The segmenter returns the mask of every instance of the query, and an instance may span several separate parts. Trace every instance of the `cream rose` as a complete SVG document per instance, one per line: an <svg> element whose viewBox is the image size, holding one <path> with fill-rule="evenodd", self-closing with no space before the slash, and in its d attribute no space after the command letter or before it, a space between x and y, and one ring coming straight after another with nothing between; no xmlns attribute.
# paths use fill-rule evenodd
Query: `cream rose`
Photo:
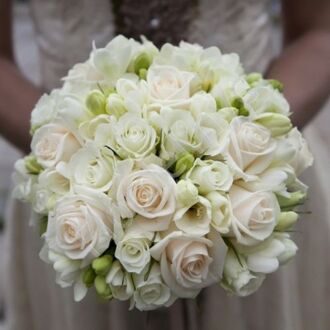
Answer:
<svg viewBox="0 0 330 330"><path fill-rule="evenodd" d="M140 221L140 225L145 227L152 231L164 230L168 227L170 219L174 212L176 207L175 194L176 185L174 180L166 170L156 165L149 165L146 169L133 172L127 176L122 178L119 184L116 196L118 205L123 218L132 218L135 213L140 216L136 219Z"/></svg>
<svg viewBox="0 0 330 330"><path fill-rule="evenodd" d="M33 154L36 156L37 160L42 166L46 168L53 167L61 161L69 161L71 157L81 146L79 142L75 136L68 129L63 126L59 124L47 124L38 129L33 136L31 146Z"/></svg>
<svg viewBox="0 0 330 330"><path fill-rule="evenodd" d="M178 297L187 298L192 298L196 296L202 288L209 286L220 281L222 276L224 261L227 249L220 235L211 231L207 238L203 237L198 237L177 231L169 234L151 248L151 254L156 260L160 262L162 275L165 282Z"/></svg>
<svg viewBox="0 0 330 330"><path fill-rule="evenodd" d="M112 265L109 273L106 278L106 283L109 284L114 298L124 301L130 299L134 292L134 287L131 275L126 272L123 268L118 260L115 260Z"/></svg>
<svg viewBox="0 0 330 330"><path fill-rule="evenodd" d="M268 168L272 161L274 151L276 148L276 143L272 138L269 130L262 126L248 121L246 118L238 117L231 122L230 135L230 141L228 147L228 157L227 161L229 166L231 167L235 174L235 178L241 178L246 181L256 180L258 175Z"/></svg>
<svg viewBox="0 0 330 330"><path fill-rule="evenodd" d="M250 192L235 185L233 185L229 193L230 203L231 201L233 215L232 219L231 230L232 236L236 237L237 241L241 244L246 245L254 245L260 243L271 235L276 224L280 211L280 209L276 198L274 194L270 192L256 191L258 192Z"/></svg>
<svg viewBox="0 0 330 330"><path fill-rule="evenodd" d="M189 105L190 96L190 86L192 79L196 76L193 73L179 70L173 66L157 65L153 65L148 69L147 80L150 96L150 103L157 104L161 107L162 106L167 106L185 108Z"/></svg>
<svg viewBox="0 0 330 330"><path fill-rule="evenodd" d="M213 191L228 191L232 185L233 181L233 177L231 172L228 166L224 163L219 161L207 160L196 159L194 164L192 168L186 173L186 178L190 179L197 187L200 194L205 195Z"/></svg>
<svg viewBox="0 0 330 330"><path fill-rule="evenodd" d="M82 193L71 195L67 195L57 201L54 211L49 214L47 230L45 234L46 241L50 249L71 259L78 260L83 259L86 264L103 253L108 248L113 235L113 231L118 221L118 215L115 208L111 203L111 199L102 193L98 193L93 190L80 188Z"/></svg>
<svg viewBox="0 0 330 330"><path fill-rule="evenodd" d="M133 296L131 303L131 310L134 306L141 311L146 311L155 309L164 306L169 307L177 297L173 296L169 288L163 283L161 271L158 263L153 263L148 274L145 273L134 275L134 281L136 289Z"/></svg>

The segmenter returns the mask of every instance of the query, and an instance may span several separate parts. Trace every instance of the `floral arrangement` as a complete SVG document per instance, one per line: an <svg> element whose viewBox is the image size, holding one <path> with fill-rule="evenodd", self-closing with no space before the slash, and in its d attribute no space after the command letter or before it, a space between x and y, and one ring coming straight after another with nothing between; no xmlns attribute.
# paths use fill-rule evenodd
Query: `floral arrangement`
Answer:
<svg viewBox="0 0 330 330"><path fill-rule="evenodd" d="M32 113L31 124L32 141L30 154L15 164L16 197L31 203L34 212L33 223L39 225L44 245L40 257L52 265L57 275L57 283L63 287L73 286L75 301L81 301L92 286L103 299L129 300L131 308L148 310L171 305L177 298L195 298L203 288L216 284L237 295L246 296L257 290L267 276L296 254L297 247L288 234L299 216L293 209L305 200L307 187L296 177L314 161L300 132L291 125L289 105L282 93L282 85L279 81L265 79L258 73L245 74L237 54L222 54L217 47L206 48L183 42L177 47L167 43L159 50L149 40L136 41L119 35L104 48L93 47L88 61L74 66L65 78L61 88L41 97Z"/></svg>

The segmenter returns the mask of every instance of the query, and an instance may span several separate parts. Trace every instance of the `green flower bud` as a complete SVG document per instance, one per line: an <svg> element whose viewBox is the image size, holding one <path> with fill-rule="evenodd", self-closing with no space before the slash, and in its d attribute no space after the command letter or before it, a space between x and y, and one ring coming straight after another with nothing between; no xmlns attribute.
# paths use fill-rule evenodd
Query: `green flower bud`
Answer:
<svg viewBox="0 0 330 330"><path fill-rule="evenodd" d="M105 279L106 278L99 275L95 277L94 284L97 294L99 295L103 298L106 299L110 299L112 296L112 294L110 286L106 283Z"/></svg>
<svg viewBox="0 0 330 330"><path fill-rule="evenodd" d="M298 214L297 213L292 211L287 211L289 212L281 212L279 218L278 217L278 222L275 229L279 231L285 231L292 227L296 222L298 218Z"/></svg>
<svg viewBox="0 0 330 330"><path fill-rule="evenodd" d="M140 79L146 80L148 70L147 72L147 69L140 69L139 71L139 75Z"/></svg>
<svg viewBox="0 0 330 330"><path fill-rule="evenodd" d="M109 272L112 265L113 259L114 258L110 255L104 255L104 256L94 259L92 263L92 267L97 275L101 275L105 276Z"/></svg>
<svg viewBox="0 0 330 330"><path fill-rule="evenodd" d="M256 120L256 122L264 126L270 130L273 137L275 137L283 135L287 133L292 129L292 125L290 119L286 116L281 114L275 113L262 113Z"/></svg>
<svg viewBox="0 0 330 330"><path fill-rule="evenodd" d="M112 94L110 94L107 100L106 112L109 114L113 115L117 118L121 117L123 114L127 112L123 99L118 94L114 93Z"/></svg>
<svg viewBox="0 0 330 330"><path fill-rule="evenodd" d="M290 193L288 197L279 195L277 197L278 201L280 205L281 209L291 209L298 205L302 204L306 197L306 193L301 191L295 191L297 192Z"/></svg>
<svg viewBox="0 0 330 330"><path fill-rule="evenodd" d="M46 232L48 223L48 218L49 217L45 216L40 219L39 228L39 233L41 237L45 232Z"/></svg>
<svg viewBox="0 0 330 330"><path fill-rule="evenodd" d="M43 171L43 167L38 163L35 156L31 155L24 157L25 168L29 174L37 175Z"/></svg>
<svg viewBox="0 0 330 330"><path fill-rule="evenodd" d="M236 99L235 97L231 103L232 107L236 108L237 109L242 109L240 108L244 107L244 102L242 98L240 97L236 97Z"/></svg>
<svg viewBox="0 0 330 330"><path fill-rule="evenodd" d="M195 160L193 155L187 152L188 153L185 153L179 157L175 165L175 171L174 171L176 176L180 176L184 173L188 171L193 165Z"/></svg>
<svg viewBox="0 0 330 330"><path fill-rule="evenodd" d="M86 106L87 108L92 114L97 115L104 114L106 109L106 99L104 95L101 91L97 90L92 90L89 94L86 99Z"/></svg>
<svg viewBox="0 0 330 330"><path fill-rule="evenodd" d="M238 109L234 107L224 107L226 108L221 108L218 112L222 114L224 119L229 123L238 115Z"/></svg>
<svg viewBox="0 0 330 330"><path fill-rule="evenodd" d="M182 205L183 206L190 206L198 202L198 188L189 180L181 180L177 183L176 187L176 191L177 199L178 203Z"/></svg>
<svg viewBox="0 0 330 330"><path fill-rule="evenodd" d="M249 115L249 111L245 108L243 99L241 97L237 97L235 98L234 98L231 104L234 108L238 109L238 115L241 116L247 116Z"/></svg>
<svg viewBox="0 0 330 330"><path fill-rule="evenodd" d="M259 73L251 73L247 75L246 76L246 81L251 85L255 83L260 81L262 79L262 75Z"/></svg>
<svg viewBox="0 0 330 330"><path fill-rule="evenodd" d="M151 61L150 56L146 53L141 53L135 58L133 66L134 66L134 72L137 74L139 74L141 69L148 69L151 63Z"/></svg>
<svg viewBox="0 0 330 330"><path fill-rule="evenodd" d="M243 107L239 109L239 116L249 116L249 111L244 107Z"/></svg>
<svg viewBox="0 0 330 330"><path fill-rule="evenodd" d="M90 287L94 284L94 281L96 277L96 275L92 267L89 267L85 269L82 275L82 279L84 284L89 288Z"/></svg>
<svg viewBox="0 0 330 330"><path fill-rule="evenodd" d="M273 79L269 79L268 82L273 88L278 90L279 92L283 92L284 87L282 83L280 81Z"/></svg>

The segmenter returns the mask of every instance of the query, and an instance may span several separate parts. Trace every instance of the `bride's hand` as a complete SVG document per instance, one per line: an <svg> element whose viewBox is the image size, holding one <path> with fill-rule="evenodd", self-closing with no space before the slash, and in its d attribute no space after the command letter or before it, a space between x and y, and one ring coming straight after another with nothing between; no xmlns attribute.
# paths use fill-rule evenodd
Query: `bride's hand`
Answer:
<svg viewBox="0 0 330 330"><path fill-rule="evenodd" d="M294 124L301 128L307 124L322 106L330 95L330 1L326 0L292 0L288 1L282 0L284 39L284 49L278 58L274 60L269 69L268 76L279 80L284 83L284 93L291 105L292 116Z"/></svg>
<svg viewBox="0 0 330 330"><path fill-rule="evenodd" d="M11 19L11 0L1 0L0 5L0 92L0 134L4 136L10 142L26 153L29 149L30 140L29 129L30 113L34 105L40 96L40 90L27 81L23 76L15 64L13 53Z"/></svg>

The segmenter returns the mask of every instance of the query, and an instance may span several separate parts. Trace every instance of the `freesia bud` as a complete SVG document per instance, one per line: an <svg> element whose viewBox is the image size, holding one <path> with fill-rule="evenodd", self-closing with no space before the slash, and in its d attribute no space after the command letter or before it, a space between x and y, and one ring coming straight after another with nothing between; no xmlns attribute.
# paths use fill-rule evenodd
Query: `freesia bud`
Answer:
<svg viewBox="0 0 330 330"><path fill-rule="evenodd" d="M277 91L282 92L284 88L283 84L279 81L274 79L269 79L268 81L273 88L279 90Z"/></svg>
<svg viewBox="0 0 330 330"><path fill-rule="evenodd" d="M291 130L292 126L290 119L286 116L281 114L275 113L262 113L256 120L256 122L264 126L269 129L273 137L275 137L283 135L287 133Z"/></svg>
<svg viewBox="0 0 330 330"><path fill-rule="evenodd" d="M229 123L237 116L239 112L237 108L233 107L224 107L219 110L219 114L220 112L222 116L223 114L224 119Z"/></svg>
<svg viewBox="0 0 330 330"><path fill-rule="evenodd" d="M106 282L105 278L99 275L95 278L94 282L95 288L97 293L103 298L108 299L112 297L112 293L110 287Z"/></svg>
<svg viewBox="0 0 330 330"><path fill-rule="evenodd" d="M82 278L83 282L88 288L92 286L94 282L96 275L92 267L89 267L85 269L82 275Z"/></svg>
<svg viewBox="0 0 330 330"><path fill-rule="evenodd" d="M113 115L118 118L122 116L123 114L127 112L123 99L118 94L112 93L114 94L110 94L107 100L106 112L109 114Z"/></svg>
<svg viewBox="0 0 330 330"><path fill-rule="evenodd" d="M250 84L248 85L252 85L257 82L258 82L262 79L262 75L259 73L251 73L246 76L246 81Z"/></svg>
<svg viewBox="0 0 330 330"><path fill-rule="evenodd" d="M293 226L296 222L298 218L298 214L297 213L292 211L287 211L289 212L281 212L279 218L278 217L278 222L275 229L279 231L284 231L288 229Z"/></svg>
<svg viewBox="0 0 330 330"><path fill-rule="evenodd" d="M113 259L114 258L110 255L104 255L104 256L94 259L92 263L92 267L97 275L101 275L105 276L109 272L112 265Z"/></svg>
<svg viewBox="0 0 330 330"><path fill-rule="evenodd" d="M106 109L105 110L106 104L106 99L103 93L98 90L94 90L90 92L86 99L86 105L87 109L93 114L96 115L104 114Z"/></svg>
<svg viewBox="0 0 330 330"><path fill-rule="evenodd" d="M176 191L177 199L178 203L182 205L183 206L189 206L195 204L198 200L198 190L196 186L189 180L181 180L177 183L176 187Z"/></svg>
<svg viewBox="0 0 330 330"><path fill-rule="evenodd" d="M284 196L278 195L277 198L281 208L293 208L298 205L303 203L302 202L305 200L306 196L306 193L301 191L297 191L295 192L289 193L289 196Z"/></svg>
<svg viewBox="0 0 330 330"><path fill-rule="evenodd" d="M175 174L176 176L180 176L184 173L188 171L193 165L195 160L193 155L187 152L188 153L183 154L177 161L175 165Z"/></svg>
<svg viewBox="0 0 330 330"><path fill-rule="evenodd" d="M282 265L286 263L295 256L298 249L297 245L289 238L289 235L284 233L283 235L282 233L282 237L277 237L285 247L285 251L279 256L278 257L279 263Z"/></svg>
<svg viewBox="0 0 330 330"><path fill-rule="evenodd" d="M134 61L134 72L137 74L139 74L141 69L148 69L150 65L151 61L150 60L150 56L146 53L142 53L138 55Z"/></svg>
<svg viewBox="0 0 330 330"><path fill-rule="evenodd" d="M31 155L24 158L25 167L28 173L32 174L37 175L41 172L43 171L43 167L38 163L35 156Z"/></svg>
<svg viewBox="0 0 330 330"><path fill-rule="evenodd" d="M234 98L231 104L234 108L238 109L238 115L241 116L247 116L249 115L249 111L245 108L243 99L241 97L237 97L235 98Z"/></svg>

